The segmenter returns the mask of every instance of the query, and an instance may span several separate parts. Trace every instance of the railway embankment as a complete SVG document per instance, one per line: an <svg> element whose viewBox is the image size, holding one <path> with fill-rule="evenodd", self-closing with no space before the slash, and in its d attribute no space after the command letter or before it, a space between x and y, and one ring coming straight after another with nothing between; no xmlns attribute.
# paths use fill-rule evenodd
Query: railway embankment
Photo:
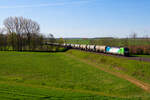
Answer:
<svg viewBox="0 0 150 100"><path fill-rule="evenodd" d="M150 92L150 77L149 79L150 73L150 63L148 62L139 61L135 60L129 60L128 58L122 57L111 56L99 55L95 53L91 52L88 52L76 50L70 50L66 52L71 56L73 56L73 57L88 63L94 65L102 70L103 70L119 77L121 77L127 80L146 90Z"/></svg>

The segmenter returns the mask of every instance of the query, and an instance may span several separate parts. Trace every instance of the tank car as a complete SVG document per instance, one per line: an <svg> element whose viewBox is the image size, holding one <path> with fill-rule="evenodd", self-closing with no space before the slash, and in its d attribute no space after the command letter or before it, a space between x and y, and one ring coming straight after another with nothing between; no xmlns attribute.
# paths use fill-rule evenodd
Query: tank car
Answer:
<svg viewBox="0 0 150 100"><path fill-rule="evenodd" d="M85 50L86 50L86 45L82 45L84 44L80 45L80 49Z"/></svg>
<svg viewBox="0 0 150 100"><path fill-rule="evenodd" d="M90 50L90 45L87 45L86 48L87 51Z"/></svg>
<svg viewBox="0 0 150 100"><path fill-rule="evenodd" d="M74 45L76 44L71 44L71 48L74 48Z"/></svg>
<svg viewBox="0 0 150 100"><path fill-rule="evenodd" d="M91 51L95 51L95 45L89 45L89 50Z"/></svg>
<svg viewBox="0 0 150 100"><path fill-rule="evenodd" d="M75 47L77 49L79 49L80 45L79 44L75 44L74 48Z"/></svg>
<svg viewBox="0 0 150 100"><path fill-rule="evenodd" d="M96 52L98 52L105 53L106 47L107 46L104 46L96 45L95 50L96 48Z"/></svg>
<svg viewBox="0 0 150 100"><path fill-rule="evenodd" d="M66 44L65 46L68 48L72 47L71 46L71 44Z"/></svg>

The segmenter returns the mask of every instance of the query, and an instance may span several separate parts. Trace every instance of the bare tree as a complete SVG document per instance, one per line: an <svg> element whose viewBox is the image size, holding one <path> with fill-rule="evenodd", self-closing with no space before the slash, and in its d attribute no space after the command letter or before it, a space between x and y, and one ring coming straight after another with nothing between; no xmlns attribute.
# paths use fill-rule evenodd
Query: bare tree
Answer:
<svg viewBox="0 0 150 100"><path fill-rule="evenodd" d="M40 34L39 36L40 28L40 27L38 23L34 21L30 20L32 19L28 19L21 17L8 17L8 18L4 20L4 24L6 28L9 35L10 41L11 39L11 44L13 48L13 50L17 50L21 51L24 47L25 49L27 45L29 50L32 49L33 51L33 47L35 50L37 43L36 43L38 38L42 36Z"/></svg>
<svg viewBox="0 0 150 100"><path fill-rule="evenodd" d="M13 49L21 50L19 49L21 49L20 45L21 47L21 39L20 39L22 31L22 26L21 22L22 22L21 18L14 17L10 17L6 19L5 18L4 24L7 30L11 37L11 41L12 39L11 43L13 47Z"/></svg>
<svg viewBox="0 0 150 100"><path fill-rule="evenodd" d="M30 19L23 19L23 29L24 33L26 33L28 41L29 48L31 48L31 38L34 38L31 36L36 36L31 34L38 34L40 31L40 27L38 23L34 21L33 21Z"/></svg>

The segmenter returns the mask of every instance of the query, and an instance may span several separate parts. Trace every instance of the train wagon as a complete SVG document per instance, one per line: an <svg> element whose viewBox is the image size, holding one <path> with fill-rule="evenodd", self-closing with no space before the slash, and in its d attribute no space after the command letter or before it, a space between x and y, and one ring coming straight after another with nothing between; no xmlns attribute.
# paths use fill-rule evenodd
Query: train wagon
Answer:
<svg viewBox="0 0 150 100"><path fill-rule="evenodd" d="M86 50L86 46L88 45L82 45L84 44L80 45L80 49L85 50Z"/></svg>
<svg viewBox="0 0 150 100"><path fill-rule="evenodd" d="M95 51L95 45L89 45L89 50L91 51Z"/></svg>
<svg viewBox="0 0 150 100"><path fill-rule="evenodd" d="M106 47L107 46L104 46L96 45L95 50L96 48L96 52L98 52L105 53Z"/></svg>
<svg viewBox="0 0 150 100"><path fill-rule="evenodd" d="M70 48L71 46L71 44L65 44L67 45L65 46Z"/></svg>
<svg viewBox="0 0 150 100"><path fill-rule="evenodd" d="M71 48L74 48L75 44L71 44Z"/></svg>
<svg viewBox="0 0 150 100"><path fill-rule="evenodd" d="M80 44L75 44L75 46L74 47L78 49L80 48Z"/></svg>
<svg viewBox="0 0 150 100"><path fill-rule="evenodd" d="M90 45L87 45L86 48L87 51L90 50Z"/></svg>
<svg viewBox="0 0 150 100"><path fill-rule="evenodd" d="M78 46L78 44L76 44L75 43L74 48L77 48Z"/></svg>

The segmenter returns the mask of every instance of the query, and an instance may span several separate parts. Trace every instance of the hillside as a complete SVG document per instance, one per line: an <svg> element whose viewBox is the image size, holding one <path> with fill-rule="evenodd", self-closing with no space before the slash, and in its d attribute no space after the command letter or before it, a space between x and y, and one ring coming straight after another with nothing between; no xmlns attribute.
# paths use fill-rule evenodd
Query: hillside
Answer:
<svg viewBox="0 0 150 100"><path fill-rule="evenodd" d="M130 71L125 73L122 69L118 71L122 74L127 74L134 77L135 79L140 80L146 83L150 83L150 81L146 79L149 74L149 63L139 62L141 63L135 62L140 66L144 64L146 65L142 69L145 73L143 78L137 75L131 75L134 70L135 66L130 66L129 67L130 63L134 63L134 61L127 63L125 59L123 63L118 58L116 63L115 58L111 58L105 59L108 58L101 55L97 55L93 53L83 52L85 51L71 50L64 53L50 53L28 52L0 52L0 98L3 99L58 99L62 99L67 100L74 99L90 100L92 99L97 100L101 99L102 100L138 100L143 99L147 100L150 96L149 90L146 90L134 83L122 77L120 77L110 72L116 72L115 67L113 68L109 67L112 65L117 66L115 65L121 66L125 64L127 65L127 69L133 69ZM102 67L106 67L107 71L100 69ZM141 67L138 69L141 70Z"/></svg>

